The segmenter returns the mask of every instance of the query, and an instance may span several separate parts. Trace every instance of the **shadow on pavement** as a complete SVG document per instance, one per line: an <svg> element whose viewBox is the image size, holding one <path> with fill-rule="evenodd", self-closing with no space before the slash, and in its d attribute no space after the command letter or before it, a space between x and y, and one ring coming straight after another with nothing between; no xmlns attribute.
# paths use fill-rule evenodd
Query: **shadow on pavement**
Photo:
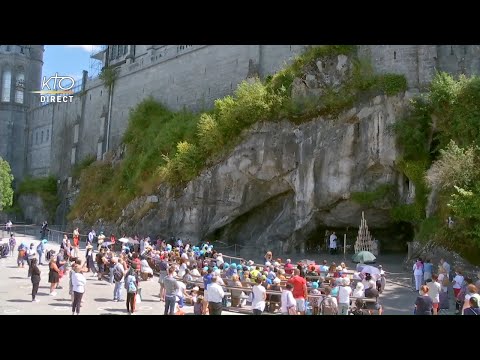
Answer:
<svg viewBox="0 0 480 360"><path fill-rule="evenodd" d="M30 300L20 299L13 299L9 300L6 301L10 302L19 302L17 303L29 302L29 303L33 301Z"/></svg>
<svg viewBox="0 0 480 360"><path fill-rule="evenodd" d="M71 303L67 304L51 303L47 305L58 307L70 307L72 306ZM54 299L57 300L59 299Z"/></svg>
<svg viewBox="0 0 480 360"><path fill-rule="evenodd" d="M161 301L153 299L142 299L141 303L148 302L153 302L157 303Z"/></svg>
<svg viewBox="0 0 480 360"><path fill-rule="evenodd" d="M111 299L99 298L95 298L94 301L97 302L113 302L113 300Z"/></svg>
<svg viewBox="0 0 480 360"><path fill-rule="evenodd" d="M97 315L120 315L122 314L110 313L101 313L99 314Z"/></svg>
<svg viewBox="0 0 480 360"><path fill-rule="evenodd" d="M108 308L103 309L106 311L113 312L119 312L127 314L127 310L126 309L122 309Z"/></svg>
<svg viewBox="0 0 480 360"><path fill-rule="evenodd" d="M11 279L29 279L26 277L21 277L16 276L12 277L8 277Z"/></svg>

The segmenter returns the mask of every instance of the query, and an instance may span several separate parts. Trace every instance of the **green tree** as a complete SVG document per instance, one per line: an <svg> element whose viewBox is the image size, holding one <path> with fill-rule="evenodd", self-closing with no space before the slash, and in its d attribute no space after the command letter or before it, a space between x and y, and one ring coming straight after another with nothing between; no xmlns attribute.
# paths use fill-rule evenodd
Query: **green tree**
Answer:
<svg viewBox="0 0 480 360"><path fill-rule="evenodd" d="M11 169L9 163L0 156L0 210L6 207L10 207L13 202L13 193L12 182L14 178L11 173Z"/></svg>

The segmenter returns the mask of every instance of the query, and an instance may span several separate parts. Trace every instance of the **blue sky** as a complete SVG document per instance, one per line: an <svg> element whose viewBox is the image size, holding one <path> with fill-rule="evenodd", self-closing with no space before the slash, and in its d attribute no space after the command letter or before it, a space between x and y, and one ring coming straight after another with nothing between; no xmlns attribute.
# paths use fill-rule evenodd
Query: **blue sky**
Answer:
<svg viewBox="0 0 480 360"><path fill-rule="evenodd" d="M89 71L89 76L95 75L90 72L90 66L93 61L98 62L97 60L91 60L90 57L92 49L97 49L99 45L45 45L43 72L42 77L45 76L49 77L57 73L62 76L71 76L76 80L82 78L82 70L86 70Z"/></svg>

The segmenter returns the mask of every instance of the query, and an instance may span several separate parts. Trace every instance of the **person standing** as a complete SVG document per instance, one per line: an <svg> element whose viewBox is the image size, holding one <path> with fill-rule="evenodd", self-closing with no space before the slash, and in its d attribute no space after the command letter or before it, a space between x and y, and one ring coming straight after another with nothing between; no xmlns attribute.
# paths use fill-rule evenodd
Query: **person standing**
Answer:
<svg viewBox="0 0 480 360"><path fill-rule="evenodd" d="M445 260L443 258L441 259L440 260L440 265L444 270L446 275L450 282L451 281L453 280L451 276L451 267L449 263Z"/></svg>
<svg viewBox="0 0 480 360"><path fill-rule="evenodd" d="M16 240L13 233L10 234L9 243L10 255L13 256L14 256L14 253L16 245Z"/></svg>
<svg viewBox="0 0 480 360"><path fill-rule="evenodd" d="M442 290L441 284L438 281L438 276L437 274L433 274L432 273L431 278L427 279L427 284L426 284L429 290L428 293L432 300L433 305L433 315L438 315L439 306L440 302L440 294Z"/></svg>
<svg viewBox="0 0 480 360"><path fill-rule="evenodd" d="M424 268L423 267L424 275L424 280L423 278L425 285L427 282L427 281L432 279L433 268L433 264L432 264L430 259L426 259L425 263L423 264Z"/></svg>
<svg viewBox="0 0 480 360"><path fill-rule="evenodd" d="M127 291L126 305L127 311L130 315L134 315L136 304L136 296L138 291L138 287L139 281L137 264L133 263L125 281L125 287Z"/></svg>
<svg viewBox="0 0 480 360"><path fill-rule="evenodd" d="M86 259L85 263L87 268L87 270L92 272L94 277L98 276L97 275L97 273L93 258L93 247L89 240L86 246L86 250L85 255Z"/></svg>
<svg viewBox="0 0 480 360"><path fill-rule="evenodd" d="M48 240L44 239L42 241L41 240L37 246L36 250L38 254L38 264L40 265L44 265L42 262L42 258L44 251L44 246L47 241Z"/></svg>
<svg viewBox="0 0 480 360"><path fill-rule="evenodd" d="M48 227L48 222L46 221L44 221L41 228L41 239L42 239L46 238L49 230Z"/></svg>
<svg viewBox="0 0 480 360"><path fill-rule="evenodd" d="M73 271L72 278L73 294L72 311L72 315L76 314L79 315L81 305L81 301L85 291L86 279L84 275L82 274L80 266L76 266L71 270Z"/></svg>
<svg viewBox="0 0 480 360"><path fill-rule="evenodd" d="M39 300L35 298L39 288L39 284L41 280L40 275L41 273L37 265L37 259L33 258L31 262L31 272L32 292L32 302L39 302Z"/></svg>
<svg viewBox="0 0 480 360"><path fill-rule="evenodd" d="M336 232L332 232L331 236L330 234L329 243L330 253L331 255L336 254L337 250L337 237L335 233Z"/></svg>
<svg viewBox="0 0 480 360"><path fill-rule="evenodd" d="M120 258L113 268L111 269L113 274L113 277L115 282L114 293L114 297L113 301L117 302L122 301L121 297L122 287L124 286L125 276L126 271L123 264L124 263L123 259Z"/></svg>
<svg viewBox="0 0 480 360"><path fill-rule="evenodd" d="M293 286L291 283L287 283L285 288L286 289L282 291L281 300L281 311L282 315L297 315L296 304L296 302L292 292L293 288Z"/></svg>
<svg viewBox="0 0 480 360"><path fill-rule="evenodd" d="M51 296L55 296L57 294L55 290L57 287L59 283L59 276L60 270L57 265L56 258L57 257L52 256L50 260L49 267L49 276L50 290L50 294Z"/></svg>
<svg viewBox="0 0 480 360"><path fill-rule="evenodd" d="M94 239L96 236L95 230L92 228L93 229L89 232L88 237L88 241L91 245L92 243L93 245Z"/></svg>
<svg viewBox="0 0 480 360"><path fill-rule="evenodd" d="M300 315L305 315L305 302L308 296L307 286L306 283L306 279L300 276L300 269L294 269L294 276L287 281L293 285L293 295L296 301L297 309Z"/></svg>
<svg viewBox="0 0 480 360"><path fill-rule="evenodd" d="M73 234L73 257L78 258L79 256L79 242L80 238L79 229L78 227L74 229Z"/></svg>
<svg viewBox="0 0 480 360"><path fill-rule="evenodd" d="M350 286L350 279L348 278L343 278L342 284L343 285L339 287L338 294L338 314L341 315L348 315L348 311L350 304L350 297L352 293L352 290Z"/></svg>
<svg viewBox="0 0 480 360"><path fill-rule="evenodd" d="M105 234L104 236L103 231L101 231L98 237L98 251L100 251L100 249L101 249L105 239Z"/></svg>
<svg viewBox="0 0 480 360"><path fill-rule="evenodd" d="M420 290L420 294L417 298L415 302L415 315L432 315L433 306L433 302L431 298L428 293L429 292L429 288L425 285L421 285Z"/></svg>
<svg viewBox="0 0 480 360"><path fill-rule="evenodd" d="M7 233L11 233L11 231L13 224L11 220L8 220L7 224L6 222L6 231Z"/></svg>
<svg viewBox="0 0 480 360"><path fill-rule="evenodd" d="M36 256L36 252L34 248L34 243L31 243L29 248L27 251L27 263L29 267L28 270L28 278L32 277L31 276L31 262Z"/></svg>
<svg viewBox="0 0 480 360"><path fill-rule="evenodd" d="M261 315L263 312L265 308L266 302L266 290L264 286L262 286L262 280L261 276L256 278L256 283L252 288L252 307L253 315Z"/></svg>
<svg viewBox="0 0 480 360"><path fill-rule="evenodd" d="M208 301L209 315L221 315L223 306L223 299L225 294L221 286L217 282L217 277L213 276L209 285L208 286Z"/></svg>
<svg viewBox="0 0 480 360"><path fill-rule="evenodd" d="M178 286L177 282L174 278L175 268L172 266L168 268L168 275L163 279L164 284L163 285L165 289L165 306L164 315L174 315L176 300L176 295L178 290Z"/></svg>
<svg viewBox="0 0 480 360"><path fill-rule="evenodd" d="M424 267L423 266L423 262L421 258L419 258L414 264L412 269L415 280L415 291L419 291L421 286L423 282L423 271Z"/></svg>

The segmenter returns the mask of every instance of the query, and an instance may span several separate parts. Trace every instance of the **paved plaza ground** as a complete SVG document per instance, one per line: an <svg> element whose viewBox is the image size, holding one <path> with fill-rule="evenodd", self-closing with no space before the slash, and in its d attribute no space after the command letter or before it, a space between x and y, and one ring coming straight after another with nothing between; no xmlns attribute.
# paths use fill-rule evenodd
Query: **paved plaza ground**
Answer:
<svg viewBox="0 0 480 360"><path fill-rule="evenodd" d="M53 297L49 295L48 265L40 266L41 274L41 282L37 297L39 303L31 303L31 282L27 275L28 267L25 263L25 268L18 268L16 262L17 254L15 250L14 256L0 259L0 314L7 315L38 315L42 314L55 315L71 315L71 303L68 291L68 278L63 278L60 283L63 288L57 291L57 295ZM410 274L402 269L403 256L379 256L379 262L388 273L386 288L380 299L383 306L385 315L411 315L413 311L413 305L417 295L410 287ZM96 315L127 315L125 302L113 302L113 286L106 281L99 281L89 273L86 273L87 283L81 314ZM137 305L136 315L162 315L164 311L164 303L158 300L159 285L155 277L154 280L141 282L143 301ZM343 260L343 256L320 255L307 257L317 261L325 259L339 263ZM39 241L28 236L23 237L19 236L17 240L17 247L22 241L28 245L33 242L36 246ZM60 245L48 243L47 248L58 251ZM193 314L193 307L187 305L184 310L186 314ZM223 312L224 315L237 315L237 313L229 312ZM292 256L292 260L301 260L297 258ZM84 257L84 249L80 254ZM126 296L124 288L122 295Z"/></svg>

